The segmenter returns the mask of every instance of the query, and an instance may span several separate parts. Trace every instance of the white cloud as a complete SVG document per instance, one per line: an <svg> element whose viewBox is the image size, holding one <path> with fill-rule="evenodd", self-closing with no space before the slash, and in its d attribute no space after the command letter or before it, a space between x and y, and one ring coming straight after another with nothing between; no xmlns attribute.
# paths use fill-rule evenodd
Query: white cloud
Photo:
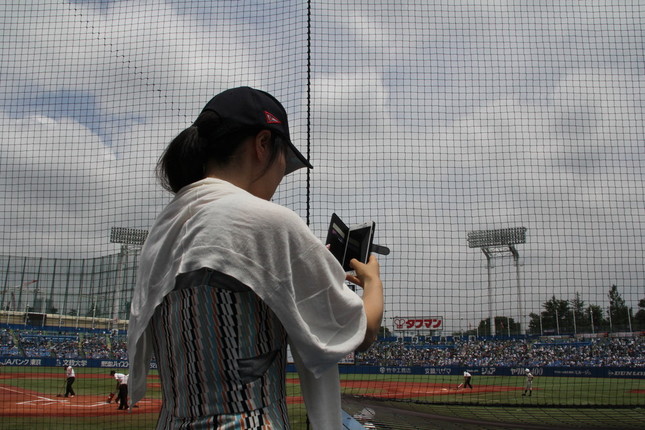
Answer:
<svg viewBox="0 0 645 430"><path fill-rule="evenodd" d="M390 295L388 309L449 314L466 311L473 304L460 297L479 297L472 315L486 313L485 262L480 252L466 248L467 231L521 225L528 227L528 243L521 246L526 291L539 291L530 303L539 307L539 297L556 293L566 297L579 289L599 303L612 282L643 292L643 268L634 259L643 257L643 169L645 165L642 60L638 16L631 8L601 5L540 5L484 2L456 2L433 10L429 4L372 3L366 12L351 3L318 5L313 14L311 119L313 229L323 238L330 212L337 211L354 223L373 216L377 222L377 239L394 250L381 261ZM0 66L0 111L0 189L5 204L0 216L4 252L61 255L96 255L114 251L107 238L110 226L147 227L169 195L160 190L152 175L157 158L169 140L192 121L206 101L219 90L242 83L257 86L275 93L289 109L294 139L303 151L307 129L305 16L301 2L263 3L263 18L250 19L235 1L216 5L152 1L135 1L68 3L42 1L27 5L3 4L2 55L12 60ZM276 198L303 213L304 172L298 172L284 182ZM513 303L515 269L499 264L497 299Z"/></svg>

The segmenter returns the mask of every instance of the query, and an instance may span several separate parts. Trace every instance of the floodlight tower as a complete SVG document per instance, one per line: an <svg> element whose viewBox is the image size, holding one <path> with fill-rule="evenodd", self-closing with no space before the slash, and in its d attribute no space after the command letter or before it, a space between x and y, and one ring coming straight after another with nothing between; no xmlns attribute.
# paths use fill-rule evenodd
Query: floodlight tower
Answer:
<svg viewBox="0 0 645 430"><path fill-rule="evenodd" d="M135 254L139 252L148 235L148 230L119 227L112 227L110 233L110 243L121 243L121 249L118 256L117 267L117 279L114 297L112 314L115 325L118 321L119 303L121 299L121 295L124 267L124 260L131 254Z"/></svg>
<svg viewBox="0 0 645 430"><path fill-rule="evenodd" d="M522 330L522 321L524 317L522 294L520 279L519 258L519 254L514 245L526 243L526 227L511 228L492 230L481 230L469 232L467 238L469 248L480 248L487 259L488 285L488 304L489 320L491 335L495 336L495 325L492 304L492 280L491 276L492 262L492 258L496 255L504 255L509 253L513 256L516 268L517 284L518 303L520 331Z"/></svg>

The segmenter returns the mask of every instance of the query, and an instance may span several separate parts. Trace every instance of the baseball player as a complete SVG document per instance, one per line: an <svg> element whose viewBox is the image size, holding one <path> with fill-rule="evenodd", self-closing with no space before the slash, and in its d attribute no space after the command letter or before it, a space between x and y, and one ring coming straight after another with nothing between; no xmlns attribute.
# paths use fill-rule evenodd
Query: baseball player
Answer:
<svg viewBox="0 0 645 430"><path fill-rule="evenodd" d="M114 378L117 382L116 384L117 396L118 410L128 410L128 375L111 371L110 373Z"/></svg>
<svg viewBox="0 0 645 430"><path fill-rule="evenodd" d="M526 396L527 392L529 397L532 395L532 381L534 377L528 368L526 369L525 370L525 375L526 379L525 380L525 388L523 393L522 396Z"/></svg>
<svg viewBox="0 0 645 430"><path fill-rule="evenodd" d="M469 387L471 390L473 387L471 384L472 375L467 371L464 371L463 375L464 381L460 384L459 384L457 388L459 389L463 386L464 388Z"/></svg>
<svg viewBox="0 0 645 430"><path fill-rule="evenodd" d="M63 366L65 370L66 374L66 390L64 396L65 397L75 397L75 393L72 387L75 381L75 372L72 366Z"/></svg>

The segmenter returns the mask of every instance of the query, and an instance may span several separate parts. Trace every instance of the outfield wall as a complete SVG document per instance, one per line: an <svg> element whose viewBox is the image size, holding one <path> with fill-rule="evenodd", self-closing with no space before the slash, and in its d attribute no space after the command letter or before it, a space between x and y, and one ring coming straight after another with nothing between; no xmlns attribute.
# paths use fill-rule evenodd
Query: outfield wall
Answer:
<svg viewBox="0 0 645 430"><path fill-rule="evenodd" d="M348 365L340 365L340 374L397 375L455 376L461 376L465 370L475 376L524 376L526 368L510 367L457 367L453 366L435 367L412 366L404 367ZM537 377L579 377L612 378L645 379L645 369L640 368L614 367L539 367L530 369L532 374ZM65 365L70 365L77 368L101 368L112 369L117 368L126 369L130 366L127 360L94 359L72 359L44 357L0 357L0 365L5 366L34 367L59 367ZM290 363L287 367L288 372L296 372L295 366ZM156 369L156 363L152 362L151 369Z"/></svg>
<svg viewBox="0 0 645 430"><path fill-rule="evenodd" d="M424 367L420 366L404 367L362 366L341 366L340 372L346 374L372 374L395 375L460 376L466 371L472 374L474 378L478 376L525 376L525 368L511 367L446 367ZM640 369L620 367L541 367L537 368L529 368L534 376L567 377L625 378L645 379L645 369Z"/></svg>

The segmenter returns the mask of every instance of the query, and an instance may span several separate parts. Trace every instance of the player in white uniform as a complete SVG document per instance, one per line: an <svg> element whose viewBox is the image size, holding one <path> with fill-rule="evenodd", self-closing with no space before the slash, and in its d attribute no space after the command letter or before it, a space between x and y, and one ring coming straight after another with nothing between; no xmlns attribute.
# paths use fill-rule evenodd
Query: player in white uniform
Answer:
<svg viewBox="0 0 645 430"><path fill-rule="evenodd" d="M75 380L75 372L72 366L64 366L64 367L66 371L66 390L64 396L65 397L75 397L75 392L73 389L72 385L74 384Z"/></svg>
<svg viewBox="0 0 645 430"><path fill-rule="evenodd" d="M528 368L526 369L525 370L525 374L526 378L525 381L525 388L523 393L522 396L526 396L528 391L528 396L532 396L532 382L534 377Z"/></svg>
<svg viewBox="0 0 645 430"><path fill-rule="evenodd" d="M117 382L116 389L118 394L117 396L118 410L128 410L128 375L111 371L110 373L114 378Z"/></svg>
<svg viewBox="0 0 645 430"><path fill-rule="evenodd" d="M464 371L463 375L464 381L457 387L458 389L462 388L462 385L464 388L469 387L471 390L473 387L471 384L472 375L467 371Z"/></svg>

